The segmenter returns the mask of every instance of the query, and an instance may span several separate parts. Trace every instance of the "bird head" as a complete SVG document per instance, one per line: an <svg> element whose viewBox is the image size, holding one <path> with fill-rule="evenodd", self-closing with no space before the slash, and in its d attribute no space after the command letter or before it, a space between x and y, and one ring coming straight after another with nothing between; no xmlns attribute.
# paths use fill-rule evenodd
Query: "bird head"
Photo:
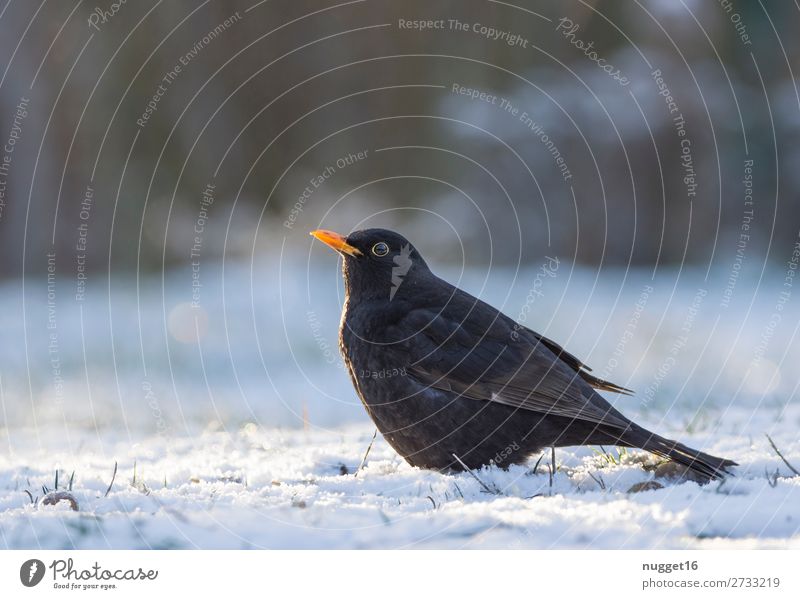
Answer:
<svg viewBox="0 0 800 599"><path fill-rule="evenodd" d="M310 234L338 252L343 256L343 272L347 290L350 295L356 294L359 299L385 299L391 302L401 289L415 278L429 271L427 265L411 243L398 233L384 229L365 229L350 233L347 237L327 230L313 230Z"/></svg>

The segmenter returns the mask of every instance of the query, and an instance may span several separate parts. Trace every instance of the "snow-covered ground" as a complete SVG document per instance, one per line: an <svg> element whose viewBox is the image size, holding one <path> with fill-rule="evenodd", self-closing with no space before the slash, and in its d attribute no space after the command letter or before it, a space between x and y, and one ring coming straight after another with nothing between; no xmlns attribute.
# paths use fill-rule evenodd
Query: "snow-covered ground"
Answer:
<svg viewBox="0 0 800 599"><path fill-rule="evenodd" d="M710 446L742 462L739 477L723 484L674 483L644 469L639 452L627 455L619 465L586 449L556 451L557 471L551 487L546 456L535 475L531 468L487 469L474 473L493 493L489 493L469 474L447 475L410 468L381 439L377 439L362 470L357 470L373 433L369 426L350 427L335 433L265 430L251 424L234 433L207 431L189 439L144 438L132 445L109 436L87 437L76 454L64 450L57 438L38 448L33 431L20 431L12 438L13 454L0 457L0 541L7 547L94 548L612 548L800 547L800 477L792 478L763 438L750 439L731 430ZM54 467L61 467L59 487L66 487L74 468L73 492L79 511L71 511L68 501L42 506L43 484L54 490ZM789 460L800 464L800 444L788 434L775 440ZM634 484L657 480L662 488L631 493ZM704 434L688 437L696 444L709 440ZM119 469L107 495L116 460ZM39 501L32 505L25 489Z"/></svg>
<svg viewBox="0 0 800 599"><path fill-rule="evenodd" d="M654 460L638 452L598 454L599 448L558 449L555 477L548 475L549 456L506 471L490 468L471 474L447 475L410 468L378 435L362 470L358 471L374 430L352 390L335 350L341 288L331 255L319 253L308 265L265 260L255 267L228 265L224 271L204 267L200 325L183 313L191 295L191 271L175 271L150 279L132 280L90 280L85 302L73 301L69 279L60 279L54 310L48 307L45 281L8 282L0 286L0 406L0 547L200 548L281 547L518 547L522 548L751 547L800 547L800 482L769 446L768 433L789 462L800 469L798 302L790 300L780 308L780 322L772 324L783 286L780 268L740 279L729 306L721 305L727 276L705 278L705 272L605 271L601 276L563 264L551 275L536 277L540 270L441 273L565 345L601 375L638 391L636 397L611 398L624 413L659 433L740 462L736 479L704 486L663 477ZM55 490L55 471L60 492L70 487L78 511L66 499L51 506L44 498ZM647 490L632 492L639 483L652 482Z"/></svg>

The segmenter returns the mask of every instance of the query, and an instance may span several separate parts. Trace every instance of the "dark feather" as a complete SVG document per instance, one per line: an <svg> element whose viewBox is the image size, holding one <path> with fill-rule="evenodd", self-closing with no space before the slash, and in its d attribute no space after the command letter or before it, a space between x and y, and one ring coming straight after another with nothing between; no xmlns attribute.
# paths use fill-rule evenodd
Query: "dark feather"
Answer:
<svg viewBox="0 0 800 599"><path fill-rule="evenodd" d="M455 289L445 311L420 308L409 311L396 323L398 330L419 332L403 343L402 350L413 359L408 372L424 385L451 392L470 399L496 402L513 407L623 428L630 422L593 390L581 374L550 350L541 338L526 329L520 329L506 316L462 291Z"/></svg>
<svg viewBox="0 0 800 599"><path fill-rule="evenodd" d="M580 375L582 379L596 389L627 395L633 395L634 391L620 386L613 383L596 377L590 374L592 369L583 363L577 358L565 350L558 344L551 340L529 329L524 329L534 336L552 352Z"/></svg>

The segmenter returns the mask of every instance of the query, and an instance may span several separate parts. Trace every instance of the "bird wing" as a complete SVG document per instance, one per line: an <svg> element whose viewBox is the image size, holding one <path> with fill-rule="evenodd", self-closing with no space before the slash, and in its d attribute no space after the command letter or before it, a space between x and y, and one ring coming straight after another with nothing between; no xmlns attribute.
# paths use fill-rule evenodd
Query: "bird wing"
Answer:
<svg viewBox="0 0 800 599"><path fill-rule="evenodd" d="M533 336L559 358L572 368L586 382L596 389L627 395L633 395L633 391L589 374L593 370L583 363L577 358L565 350L557 343L531 330L526 328L526 331Z"/></svg>
<svg viewBox="0 0 800 599"><path fill-rule="evenodd" d="M475 310L467 310L463 318L448 316L446 311L421 308L410 310L398 321L399 330L416 332L399 343L404 354L413 358L406 372L425 386L451 392L470 399L491 401L517 408L624 428L630 423L603 398L593 391L590 385L570 362L580 364L576 359L562 350L556 353L548 342L527 329L513 326L515 322L476 299L479 305Z"/></svg>

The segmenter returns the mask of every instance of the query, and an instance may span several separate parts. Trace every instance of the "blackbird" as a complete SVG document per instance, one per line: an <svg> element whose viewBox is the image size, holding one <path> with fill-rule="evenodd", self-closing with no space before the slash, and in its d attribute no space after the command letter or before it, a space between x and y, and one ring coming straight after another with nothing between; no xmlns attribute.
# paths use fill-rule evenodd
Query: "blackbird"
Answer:
<svg viewBox="0 0 800 599"><path fill-rule="evenodd" d="M630 421L595 390L632 394L629 390L591 375L590 369L552 340L522 326L493 307L434 275L416 248L400 234L385 229L365 229L343 236L327 230L316 230L310 234L342 254L345 294L339 343L351 380L369 415L389 444L412 466L443 471L457 471L493 464L503 468L521 463L544 448L583 445L613 445L643 449L683 465L704 480L723 477L736 462L712 456L659 436Z"/></svg>

